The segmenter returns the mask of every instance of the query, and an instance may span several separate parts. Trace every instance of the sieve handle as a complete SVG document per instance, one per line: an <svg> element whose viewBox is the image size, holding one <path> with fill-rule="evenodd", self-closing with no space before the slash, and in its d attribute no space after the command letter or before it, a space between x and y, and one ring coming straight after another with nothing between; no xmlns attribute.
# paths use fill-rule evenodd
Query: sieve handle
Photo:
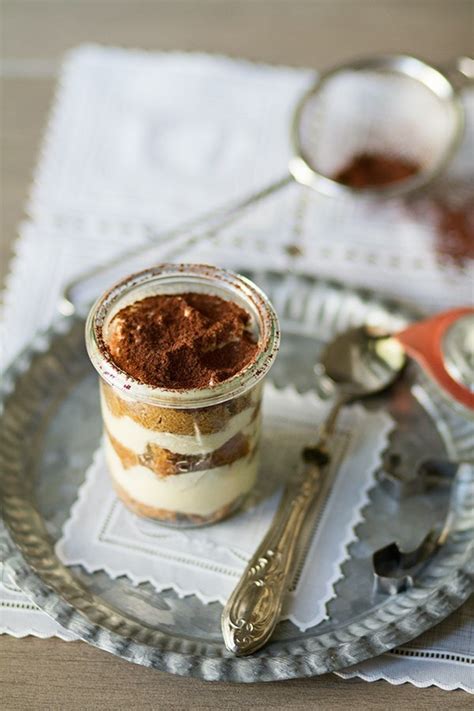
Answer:
<svg viewBox="0 0 474 711"><path fill-rule="evenodd" d="M90 305L103 289L129 274L147 267L152 262L156 263L173 259L184 249L194 243L211 236L219 229L231 223L241 215L245 210L290 184L294 179L288 174L260 190L229 206L224 206L168 231L151 235L149 243L125 252L94 269L87 271L68 283L64 287L58 308L63 315L70 316L79 312L80 308Z"/></svg>

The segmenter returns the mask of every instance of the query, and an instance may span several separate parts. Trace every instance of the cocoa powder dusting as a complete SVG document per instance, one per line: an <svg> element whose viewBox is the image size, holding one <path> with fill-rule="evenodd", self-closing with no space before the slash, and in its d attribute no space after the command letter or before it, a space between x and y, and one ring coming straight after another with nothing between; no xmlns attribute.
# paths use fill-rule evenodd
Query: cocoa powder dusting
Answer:
<svg viewBox="0 0 474 711"><path fill-rule="evenodd" d="M463 267L467 261L474 259L474 199L471 202L457 208L442 204L438 205L438 231L437 250L440 255L448 257L456 264Z"/></svg>
<svg viewBox="0 0 474 711"><path fill-rule="evenodd" d="M462 267L470 260L474 260L474 197L459 205L454 205L442 200L433 203L434 218L436 230L436 250L441 257L447 259L458 266Z"/></svg>
<svg viewBox="0 0 474 711"><path fill-rule="evenodd" d="M110 355L118 367L139 381L153 386L174 389L202 388L224 381L242 370L256 357L259 346L249 329L250 317L246 311L235 303L216 296L199 293L185 293L177 295L153 295L123 308L111 321L107 345Z"/></svg>
<svg viewBox="0 0 474 711"><path fill-rule="evenodd" d="M435 186L429 194L407 200L407 209L413 214L416 219L429 226L433 233L433 246L441 262L455 265L462 268L474 259L474 192L472 183L460 181L452 182L445 182Z"/></svg>
<svg viewBox="0 0 474 711"><path fill-rule="evenodd" d="M450 262L461 267L474 258L474 200L472 186L462 185L445 185L431 193L428 197L406 199L405 206L418 218L430 225L433 229L435 237L434 247L441 260ZM354 156L350 163L335 175L334 179L346 185L356 188L377 187L405 179L415 174L420 170L420 166L406 159L382 154L361 153Z"/></svg>
<svg viewBox="0 0 474 711"><path fill-rule="evenodd" d="M335 180L345 185L356 188L361 188L382 186L405 179L417 173L420 169L419 165L407 159L393 156L373 153L362 153L354 156L350 163L341 169L334 177Z"/></svg>

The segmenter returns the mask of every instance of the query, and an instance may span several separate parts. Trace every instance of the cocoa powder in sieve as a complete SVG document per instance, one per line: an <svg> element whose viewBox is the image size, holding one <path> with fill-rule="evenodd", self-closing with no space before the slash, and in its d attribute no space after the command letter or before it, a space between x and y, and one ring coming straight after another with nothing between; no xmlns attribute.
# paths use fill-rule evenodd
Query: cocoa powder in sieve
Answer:
<svg viewBox="0 0 474 711"><path fill-rule="evenodd" d="M385 185L405 179L419 172L420 166L416 163L405 158L373 153L362 153L354 156L351 161L334 176L334 180L351 187L360 188L376 187Z"/></svg>

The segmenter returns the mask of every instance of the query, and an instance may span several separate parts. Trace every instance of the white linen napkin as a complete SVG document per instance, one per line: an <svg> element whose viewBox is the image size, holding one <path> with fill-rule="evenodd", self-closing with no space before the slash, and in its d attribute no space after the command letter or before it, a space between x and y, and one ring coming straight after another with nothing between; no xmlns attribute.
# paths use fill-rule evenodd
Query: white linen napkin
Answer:
<svg viewBox="0 0 474 711"><path fill-rule="evenodd" d="M42 638L58 637L66 641L77 639L74 634L65 629L41 610L23 594L11 579L0 562L0 634L7 634L19 638L31 635Z"/></svg>
<svg viewBox="0 0 474 711"><path fill-rule="evenodd" d="M302 448L314 440L316 430L329 406L310 392L300 396L292 387L280 391L267 383L263 401L263 442L259 484L243 511L216 525L197 529L177 530L144 520L128 512L115 495L108 476L102 450L98 450L56 548L59 558L68 565L80 564L90 571L105 570L114 578L126 574L134 583L149 582L158 590L172 588L181 596L195 594L205 603L218 601L224 604L235 586L256 546L268 529L280 500L282 483L299 468ZM318 517L316 511L306 527L311 541L307 553L300 551L297 567L299 572L292 585L284 618L289 619L303 631L326 618L326 604L334 595L334 585L341 576L341 565L347 558L347 547L355 538L355 527L360 521L382 452L387 447L387 436L394 423L385 412L369 413L357 406L346 409L342 414L334 449L333 467L337 468L337 476Z"/></svg>

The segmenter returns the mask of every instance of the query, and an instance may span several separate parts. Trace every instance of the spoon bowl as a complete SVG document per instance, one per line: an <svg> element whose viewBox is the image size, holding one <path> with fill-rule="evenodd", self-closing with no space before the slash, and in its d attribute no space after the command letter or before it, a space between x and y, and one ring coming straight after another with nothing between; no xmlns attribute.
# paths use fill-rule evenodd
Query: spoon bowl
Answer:
<svg viewBox="0 0 474 711"><path fill-rule="evenodd" d="M328 344L321 355L321 365L326 377L330 379L338 392L346 401L355 398L377 393L391 385L400 373L406 362L406 356L402 345L390 335L377 329L366 326L361 326L349 330L339 335Z"/></svg>

